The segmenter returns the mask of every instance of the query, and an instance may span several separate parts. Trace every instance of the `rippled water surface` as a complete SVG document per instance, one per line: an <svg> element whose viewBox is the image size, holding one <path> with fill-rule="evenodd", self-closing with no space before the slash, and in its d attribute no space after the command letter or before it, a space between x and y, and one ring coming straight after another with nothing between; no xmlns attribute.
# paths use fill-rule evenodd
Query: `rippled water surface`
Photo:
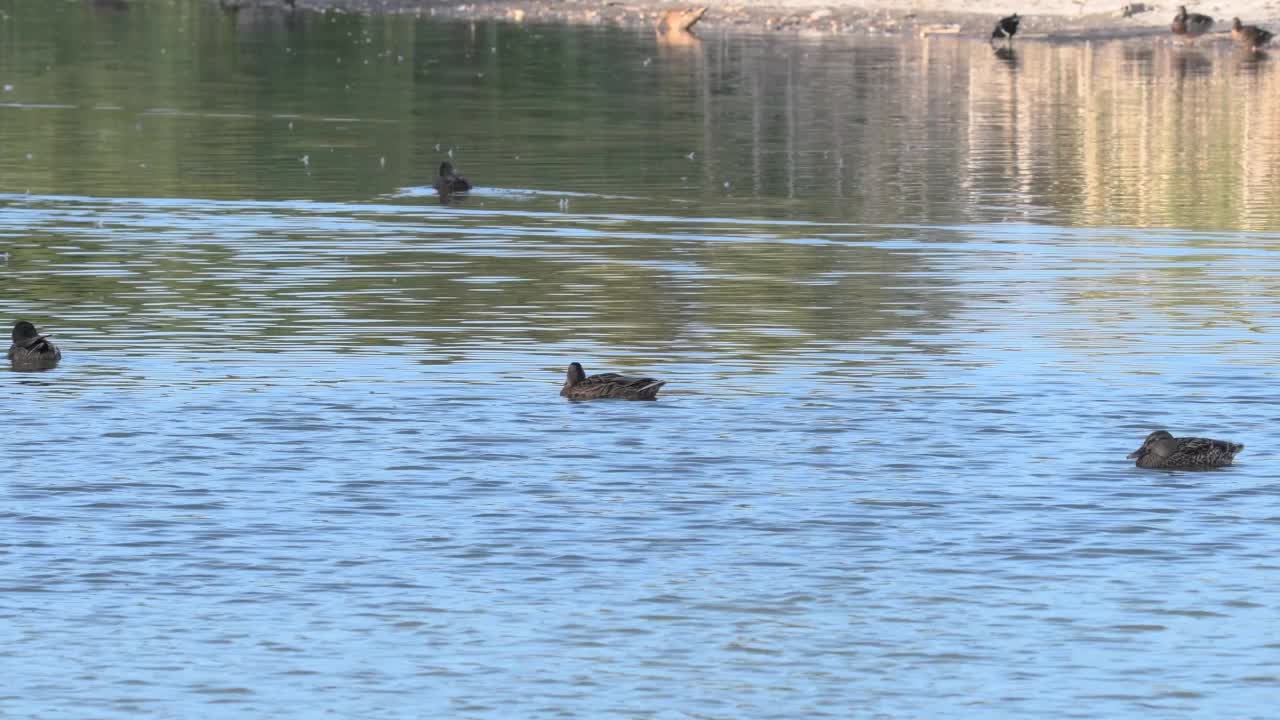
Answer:
<svg viewBox="0 0 1280 720"><path fill-rule="evenodd" d="M196 3L0 3L0 263L5 313L53 332L66 357L48 373L4 373L7 473L0 486L0 717L684 718L933 717L1270 717L1280 697L1276 480L1273 462L1280 296L1280 77L1271 58L1243 57L1221 41L1183 49L1156 38L1085 44L1019 43L1014 58L995 58L984 42L716 37L664 41L645 31L536 27L246 10L233 17ZM1157 427L1246 443L1236 467L1200 474L1139 471L1124 457ZM568 403L556 396L568 361L668 379L658 403ZM448 155L480 188L464 201L442 206L429 189L436 165Z"/></svg>

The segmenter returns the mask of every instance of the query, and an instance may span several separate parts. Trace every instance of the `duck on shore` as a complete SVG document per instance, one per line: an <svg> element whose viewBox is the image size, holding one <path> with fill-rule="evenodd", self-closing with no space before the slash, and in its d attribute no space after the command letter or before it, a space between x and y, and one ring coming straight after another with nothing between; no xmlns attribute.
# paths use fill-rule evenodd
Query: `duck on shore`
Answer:
<svg viewBox="0 0 1280 720"><path fill-rule="evenodd" d="M568 367L566 380L559 394L571 400L614 399L637 400L655 400L658 392L665 382L654 378L627 376L615 373L605 373L587 376L581 364L573 361Z"/></svg>
<svg viewBox="0 0 1280 720"><path fill-rule="evenodd" d="M438 174L433 183L433 187L437 192L442 202L446 203L456 194L469 192L472 188L471 183L464 177L455 173L453 166L450 162L446 161L441 163Z"/></svg>
<svg viewBox="0 0 1280 720"><path fill-rule="evenodd" d="M1211 16L1195 13L1188 13L1185 6L1179 6L1179 11L1172 22L1171 30L1174 35L1180 37L1194 39L1211 30L1215 22Z"/></svg>
<svg viewBox="0 0 1280 720"><path fill-rule="evenodd" d="M1232 38L1237 44L1248 48L1253 52L1268 44L1273 37L1273 33L1255 25L1243 25L1240 18L1234 18L1231 32Z"/></svg>
<svg viewBox="0 0 1280 720"><path fill-rule="evenodd" d="M1011 45L1012 38L1016 33L1018 29L1020 18L1016 13L999 19L992 32L990 41L993 45L996 40L1005 40L1007 44Z"/></svg>
<svg viewBox="0 0 1280 720"><path fill-rule="evenodd" d="M55 367L61 358L61 352L45 335L41 335L33 324L21 319L15 325L12 332L12 342L7 355L13 370L43 370Z"/></svg>
<svg viewBox="0 0 1280 720"><path fill-rule="evenodd" d="M1205 438L1191 437L1177 438L1167 431L1159 430L1149 434L1141 447L1129 455L1128 459L1136 459L1135 466L1150 469L1188 470L1209 470L1232 464L1234 456L1244 448L1243 444Z"/></svg>

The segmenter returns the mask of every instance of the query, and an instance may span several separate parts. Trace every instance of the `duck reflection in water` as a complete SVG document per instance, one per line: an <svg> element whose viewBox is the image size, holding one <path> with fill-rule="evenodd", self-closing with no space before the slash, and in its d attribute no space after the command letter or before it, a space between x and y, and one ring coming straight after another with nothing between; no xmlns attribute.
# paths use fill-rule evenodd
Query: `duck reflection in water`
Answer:
<svg viewBox="0 0 1280 720"><path fill-rule="evenodd" d="M994 56L1005 64L1011 69L1016 70L1019 66L1019 61L1016 52L1010 47L994 47Z"/></svg>
<svg viewBox="0 0 1280 720"><path fill-rule="evenodd" d="M1208 57L1199 51L1176 51L1173 56L1173 72L1179 79L1189 76L1202 76L1212 74L1212 63Z"/></svg>
<svg viewBox="0 0 1280 720"><path fill-rule="evenodd" d="M292 3L284 2L279 3L271 2L256 3L243 0L221 0L219 4L228 20L234 22L237 36L241 39L251 42L261 42L263 38L274 38L281 32L296 32L301 30L303 26L302 13L294 12L295 7Z"/></svg>
<svg viewBox="0 0 1280 720"><path fill-rule="evenodd" d="M1139 46L1125 46L1122 51L1123 60L1128 63L1150 67L1154 61L1155 57L1155 53L1153 48L1147 45Z"/></svg>
<svg viewBox="0 0 1280 720"><path fill-rule="evenodd" d="M95 12L110 13L123 13L130 11L130 6L127 0L90 0L90 4Z"/></svg>
<svg viewBox="0 0 1280 720"><path fill-rule="evenodd" d="M218 0L218 4L223 11L234 14L247 7L256 10L269 8L276 3L266 2L261 2L253 0ZM290 11L296 10L296 0L280 0L277 6L286 8Z"/></svg>
<svg viewBox="0 0 1280 720"><path fill-rule="evenodd" d="M1269 54L1262 50L1253 50L1241 49L1238 54L1238 61L1236 67L1237 74L1246 75L1256 75L1265 65L1269 58Z"/></svg>

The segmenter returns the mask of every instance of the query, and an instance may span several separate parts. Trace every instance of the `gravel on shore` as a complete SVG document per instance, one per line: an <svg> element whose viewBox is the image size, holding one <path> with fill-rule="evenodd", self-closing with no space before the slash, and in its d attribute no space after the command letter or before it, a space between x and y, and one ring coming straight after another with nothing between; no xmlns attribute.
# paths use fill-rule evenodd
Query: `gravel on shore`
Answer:
<svg viewBox="0 0 1280 720"><path fill-rule="evenodd" d="M1015 3L1004 4L969 0L919 0L909 9L883 7L871 2L852 0L824 4L817 0L777 0L773 3L702 1L710 8L694 32L782 32L811 35L845 34L862 35L956 35L987 38L997 17L1018 10ZM471 2L443 2L439 0L297 0L297 8L316 11L373 14L409 14L455 20L492 20L529 24L554 23L632 27L656 27L666 12L691 8L693 4L675 5L659 0L475 0ZM1166 34L1175 9L1142 2L1105 2L1070 0L1039 0L1025 13L1018 38L1065 41ZM1241 16L1261 0L1244 0ZM1226 30L1230 17L1219 18L1220 30ZM1261 4L1256 14L1271 14Z"/></svg>

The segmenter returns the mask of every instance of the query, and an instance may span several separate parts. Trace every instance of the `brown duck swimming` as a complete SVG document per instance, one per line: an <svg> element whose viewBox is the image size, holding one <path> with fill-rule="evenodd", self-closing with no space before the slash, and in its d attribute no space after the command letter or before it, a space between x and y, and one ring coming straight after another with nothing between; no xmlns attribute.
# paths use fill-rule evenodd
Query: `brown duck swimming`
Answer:
<svg viewBox="0 0 1280 720"><path fill-rule="evenodd" d="M608 398L631 400L655 400L659 390L666 382L652 378L627 376L614 373L605 373L587 376L581 364L577 362L569 364L566 380L559 395L572 400L587 400Z"/></svg>
<svg viewBox="0 0 1280 720"><path fill-rule="evenodd" d="M1164 429L1150 433L1140 448L1129 455L1128 459L1136 459L1136 467L1152 469L1189 470L1208 470L1232 464L1234 456L1244 448L1243 444L1205 438L1189 437L1176 438Z"/></svg>
<svg viewBox="0 0 1280 720"><path fill-rule="evenodd" d="M1172 22L1171 29L1174 35L1193 39L1211 30L1215 21L1211 16L1195 13L1188 13L1185 6L1179 6L1179 11Z"/></svg>
<svg viewBox="0 0 1280 720"><path fill-rule="evenodd" d="M1017 33L1020 18L1015 12L1015 14L1001 18L997 23L992 33L990 42L993 43L997 40L1004 39L1006 43L1011 44L1012 38Z"/></svg>
<svg viewBox="0 0 1280 720"><path fill-rule="evenodd" d="M7 353L13 370L43 370L55 367L62 357L60 351L46 336L39 334L35 326L28 321L20 320L15 325L12 332L12 343Z"/></svg>
<svg viewBox="0 0 1280 720"><path fill-rule="evenodd" d="M447 161L441 163L438 174L433 184L442 201L446 201L455 194L469 192L472 188L471 183L464 177L455 173L451 163Z"/></svg>
<svg viewBox="0 0 1280 720"><path fill-rule="evenodd" d="M1231 34L1234 41L1238 44L1255 51L1268 44L1273 37L1273 33L1254 25L1243 25L1238 17L1233 19L1233 24Z"/></svg>

